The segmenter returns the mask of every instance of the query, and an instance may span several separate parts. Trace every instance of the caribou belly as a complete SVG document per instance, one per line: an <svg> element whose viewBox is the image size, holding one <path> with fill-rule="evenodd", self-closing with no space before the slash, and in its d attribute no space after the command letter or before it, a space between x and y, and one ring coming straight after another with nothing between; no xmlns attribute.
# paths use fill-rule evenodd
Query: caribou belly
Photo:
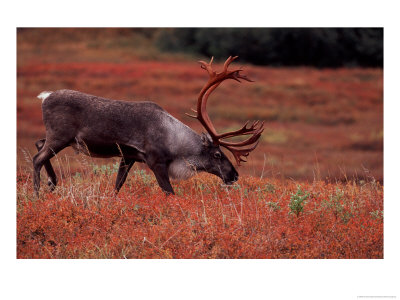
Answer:
<svg viewBox="0 0 400 300"><path fill-rule="evenodd" d="M168 172L170 178L176 180L185 180L190 178L196 174L195 168L187 161L183 159L177 159L179 160L175 160L169 165Z"/></svg>

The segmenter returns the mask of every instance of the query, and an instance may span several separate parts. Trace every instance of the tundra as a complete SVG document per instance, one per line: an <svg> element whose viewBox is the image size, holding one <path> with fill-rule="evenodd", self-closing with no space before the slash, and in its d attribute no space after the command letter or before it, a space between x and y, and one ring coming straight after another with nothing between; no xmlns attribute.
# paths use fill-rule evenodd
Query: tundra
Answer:
<svg viewBox="0 0 400 300"><path fill-rule="evenodd" d="M35 142L38 152L33 158L34 175L33 180L35 192L39 196L40 182L40 170L44 166L48 176L48 184L53 191L57 183L56 175L50 162L51 158L64 148L71 146L78 152L94 157L121 157L115 188L116 193L122 187L132 166L136 162L145 163L152 170L161 189L167 194L174 194L170 179L187 179L199 172L207 172L220 177L225 184L231 184L238 180L238 173L233 165L221 150L220 145L232 153L238 165L257 147L263 128L264 122L255 121L250 126L248 121L238 130L218 134L208 116L206 108L208 97L225 79L252 81L240 73L242 69L228 70L229 64L238 57L228 58L224 64L222 72L214 72L212 66L213 57L209 63L200 60L201 68L207 71L209 79L199 93L196 114L190 116L199 120L207 132L200 135L168 113L158 105L152 102L132 102L107 99L71 90L60 90L53 92L43 92L38 96L42 101L43 120L46 130L46 138ZM251 136L240 142L230 142L225 139L245 135Z"/></svg>

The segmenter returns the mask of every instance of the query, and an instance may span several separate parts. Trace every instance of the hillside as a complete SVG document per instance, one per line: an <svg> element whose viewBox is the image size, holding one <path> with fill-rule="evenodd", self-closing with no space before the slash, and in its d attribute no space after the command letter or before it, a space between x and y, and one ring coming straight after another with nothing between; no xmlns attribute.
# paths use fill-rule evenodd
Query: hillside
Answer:
<svg viewBox="0 0 400 300"><path fill-rule="evenodd" d="M292 178L298 180L311 180L318 179L332 181L353 179L362 180L372 177L383 182L383 69L318 69L302 67L296 68L277 68L242 65L239 58L235 65L242 66L254 83L226 82L214 92L209 101L209 113L219 132L230 130L242 125L247 120L266 120L266 129L257 150L252 153L247 164L240 168L240 173L259 176ZM112 29L102 31L68 29L56 31L52 29L27 29L18 31L17 94L17 117L18 165L26 165L23 152L29 157L35 153L34 142L44 136L40 104L36 97L42 90L73 89L109 98L129 100L150 100L156 102L178 119L199 132L204 131L199 123L184 114L196 105L196 97L208 77L195 61L206 58L162 53L153 46L149 37L141 31L136 32ZM99 161L99 165L111 162L109 161ZM71 151L62 151L69 155L73 155ZM226 58L215 58L221 62Z"/></svg>

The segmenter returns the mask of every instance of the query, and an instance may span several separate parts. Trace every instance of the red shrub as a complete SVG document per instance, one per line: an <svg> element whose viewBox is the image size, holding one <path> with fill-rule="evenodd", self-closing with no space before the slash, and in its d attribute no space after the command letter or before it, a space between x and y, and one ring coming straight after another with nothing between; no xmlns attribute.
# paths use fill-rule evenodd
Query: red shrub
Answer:
<svg viewBox="0 0 400 300"><path fill-rule="evenodd" d="M35 199L26 173L22 172L18 174L17 225L17 258L24 258L383 258L383 188L374 182L362 185L348 184L327 184L320 182L296 184L292 182L245 177L236 185L228 189L220 187L217 179L201 176L174 186L179 195L166 197L152 179L149 187L138 178L132 178L117 197L113 196L110 185L104 186L105 181L99 183L103 186L97 196L88 190L98 177L84 178L80 184L72 182L58 188L54 194L43 192L39 199ZM289 201L299 188L310 193L299 216L290 213Z"/></svg>

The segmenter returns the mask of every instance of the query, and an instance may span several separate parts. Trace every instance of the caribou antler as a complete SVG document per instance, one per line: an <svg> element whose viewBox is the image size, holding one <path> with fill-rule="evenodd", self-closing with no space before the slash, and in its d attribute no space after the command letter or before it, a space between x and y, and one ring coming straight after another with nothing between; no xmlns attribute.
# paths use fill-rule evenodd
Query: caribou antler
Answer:
<svg viewBox="0 0 400 300"><path fill-rule="evenodd" d="M247 157L251 151L255 149L258 144L263 129L264 122L254 121L248 128L249 121L246 122L243 127L237 130L221 134L218 134L213 125L207 113L206 106L209 95L226 79L232 79L241 82L240 79L251 82L253 81L240 73L243 69L238 69L231 71L227 70L229 66L238 56L233 57L231 56L224 62L223 71L219 73L215 72L212 68L213 56L209 63L200 60L201 68L207 71L209 75L209 80L202 89L198 97L197 110L191 110L197 114L195 116L187 114L189 116L198 119L210 135L214 143L214 144L223 146L233 154L238 165L242 162L247 162L241 157ZM252 135L249 138L241 142L228 142L222 140L224 139L242 135ZM245 148L239 148L254 144L254 146Z"/></svg>

